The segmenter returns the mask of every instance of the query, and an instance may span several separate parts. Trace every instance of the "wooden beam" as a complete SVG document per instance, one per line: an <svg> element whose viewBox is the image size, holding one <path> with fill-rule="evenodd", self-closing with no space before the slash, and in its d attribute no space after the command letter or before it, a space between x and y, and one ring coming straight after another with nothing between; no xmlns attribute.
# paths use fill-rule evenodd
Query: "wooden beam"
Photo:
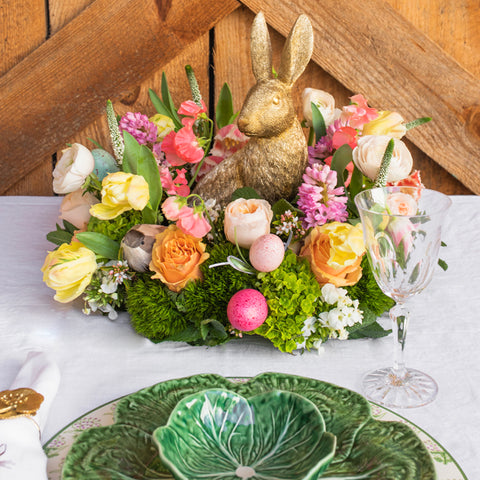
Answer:
<svg viewBox="0 0 480 480"><path fill-rule="evenodd" d="M218 21L240 5L236 0L223 0L219 3L208 0L189 0L188 7L180 0L96 0L73 20L0 78L0 104L2 108L2 121L0 125L0 157L5 167L0 178L0 194L42 162L42 158L63 146L66 139L85 127L103 111L107 99L117 100L126 91L138 85L162 65L170 61L188 45L205 33Z"/></svg>
<svg viewBox="0 0 480 480"><path fill-rule="evenodd" d="M433 122L408 132L408 138L435 161L447 170L475 193L480 195L480 84L478 79L464 69L438 46L382 0L363 0L357 3L346 0L323 0L320 5L316 0L280 0L273 2L266 0L241 0L244 4L255 12L263 11L269 24L283 35L287 35L296 17L305 12L310 18L314 27L315 41L313 60L351 91L364 94L373 107L398 111L409 121L421 116L432 116Z"/></svg>

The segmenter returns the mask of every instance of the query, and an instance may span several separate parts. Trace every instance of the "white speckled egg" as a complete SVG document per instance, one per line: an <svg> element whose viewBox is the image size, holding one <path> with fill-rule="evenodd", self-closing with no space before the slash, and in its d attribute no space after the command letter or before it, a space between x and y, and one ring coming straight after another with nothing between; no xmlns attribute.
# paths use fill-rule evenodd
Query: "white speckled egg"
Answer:
<svg viewBox="0 0 480 480"><path fill-rule="evenodd" d="M261 272L270 272L279 267L283 260L285 252L284 243L277 235L271 234L267 234L262 236L261 236L255 240L250 249L249 258L252 265L255 269Z"/></svg>
<svg viewBox="0 0 480 480"><path fill-rule="evenodd" d="M251 331L262 325L268 315L268 307L267 302L262 293L254 289L243 289L234 294L229 301L227 308L227 316L232 326L236 329L242 331Z"/></svg>

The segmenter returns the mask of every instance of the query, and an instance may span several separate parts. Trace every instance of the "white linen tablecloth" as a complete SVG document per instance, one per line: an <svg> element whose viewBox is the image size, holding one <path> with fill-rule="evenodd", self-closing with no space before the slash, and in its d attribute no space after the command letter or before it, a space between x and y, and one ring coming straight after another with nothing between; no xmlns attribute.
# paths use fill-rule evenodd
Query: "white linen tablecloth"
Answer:
<svg viewBox="0 0 480 480"><path fill-rule="evenodd" d="M375 340L329 341L320 354L287 355L276 350L265 340L253 337L210 348L169 342L156 345L132 331L127 314L123 314L114 322L98 315L86 316L81 313L82 301L62 305L53 300L54 291L43 285L41 270L47 251L53 248L44 235L55 228L61 199L54 197L0 197L1 255L0 288L0 390L8 388L29 350L45 350L58 364L61 371L61 383L42 436L45 441L66 425L87 411L121 396L161 381L202 373L215 373L225 376L252 376L269 371L302 375L334 383L360 392L360 381L363 374L372 369L390 365L392 360L392 337ZM480 479L480 262L480 196L455 196L443 237L448 246L441 249L441 256L450 266L446 272L438 268L429 287L411 302L411 318L406 347L407 365L429 373L439 383L439 395L433 403L424 407L397 411L431 435L454 457L470 480Z"/></svg>

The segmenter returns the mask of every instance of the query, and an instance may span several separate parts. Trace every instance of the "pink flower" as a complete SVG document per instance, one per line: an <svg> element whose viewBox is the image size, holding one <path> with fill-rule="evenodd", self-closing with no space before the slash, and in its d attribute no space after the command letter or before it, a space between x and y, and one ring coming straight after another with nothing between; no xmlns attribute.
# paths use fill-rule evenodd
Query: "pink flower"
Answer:
<svg viewBox="0 0 480 480"><path fill-rule="evenodd" d="M245 146L249 139L248 137L241 132L239 130L235 124L230 124L221 128L214 137L214 143L209 155L205 160L198 174L197 178L201 178L203 176L221 162Z"/></svg>
<svg viewBox="0 0 480 480"><path fill-rule="evenodd" d="M333 149L337 150L339 148L345 144L347 144L353 149L357 144L357 132L354 128L347 126L343 126L338 129L333 135L332 139L332 143Z"/></svg>
<svg viewBox="0 0 480 480"><path fill-rule="evenodd" d="M345 222L348 216L346 208L347 198L344 194L344 188L340 187L336 188L337 178L337 174L327 165L314 164L312 167L307 167L306 172L303 176L304 183L299 187L299 195L298 206L305 213L304 224L305 228L309 228L322 225L330 221L334 221Z"/></svg>
<svg viewBox="0 0 480 480"><path fill-rule="evenodd" d="M203 100L201 100L201 107L193 101L189 100L182 103L178 111L179 114L191 117L197 118L201 113L205 113L207 110L206 106Z"/></svg>
<svg viewBox="0 0 480 480"><path fill-rule="evenodd" d="M168 220L172 221L176 221L179 219L182 212L186 214L192 209L186 205L186 199L182 197L174 196L169 196L163 203L161 208L163 213Z"/></svg>
<svg viewBox="0 0 480 480"><path fill-rule="evenodd" d="M149 121L148 117L144 114L138 113L127 112L121 119L119 123L119 129L123 132L125 131L132 135L137 141L140 144L155 143L157 139L158 128L154 123Z"/></svg>
<svg viewBox="0 0 480 480"><path fill-rule="evenodd" d="M196 238L201 238L207 234L211 229L211 227L207 220L204 218L202 210L196 211L189 207L183 207L179 213L179 217L176 224L179 229L186 234L190 235Z"/></svg>
<svg viewBox="0 0 480 480"><path fill-rule="evenodd" d="M378 116L378 112L375 108L368 107L367 100L360 94L350 97L351 103L350 105L343 107L342 115L342 119L347 122L349 126L361 130L365 124L377 118Z"/></svg>
<svg viewBox="0 0 480 480"><path fill-rule="evenodd" d="M162 186L166 191L170 195L179 195L186 198L190 193L190 187L188 186L188 182L185 175L187 170L181 169L176 170L177 175L175 179L173 179L172 174L166 165L160 168L160 175Z"/></svg>
<svg viewBox="0 0 480 480"><path fill-rule="evenodd" d="M199 162L203 159L204 152L198 141L198 140L193 131L193 119L186 119L186 118L181 121L185 126L177 132L171 132L163 139L161 150L165 153L168 163L173 166L180 166L186 163L190 163L194 164Z"/></svg>

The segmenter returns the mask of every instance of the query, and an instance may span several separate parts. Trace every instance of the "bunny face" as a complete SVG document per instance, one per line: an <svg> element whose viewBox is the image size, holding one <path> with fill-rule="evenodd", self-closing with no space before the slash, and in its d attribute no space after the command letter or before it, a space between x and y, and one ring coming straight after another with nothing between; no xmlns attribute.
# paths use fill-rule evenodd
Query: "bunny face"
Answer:
<svg viewBox="0 0 480 480"><path fill-rule="evenodd" d="M238 127L246 136L267 138L277 136L288 128L292 123L295 118L295 114L293 102L290 93L290 87L276 79L270 79L258 83L251 88L246 98L238 119Z"/></svg>

